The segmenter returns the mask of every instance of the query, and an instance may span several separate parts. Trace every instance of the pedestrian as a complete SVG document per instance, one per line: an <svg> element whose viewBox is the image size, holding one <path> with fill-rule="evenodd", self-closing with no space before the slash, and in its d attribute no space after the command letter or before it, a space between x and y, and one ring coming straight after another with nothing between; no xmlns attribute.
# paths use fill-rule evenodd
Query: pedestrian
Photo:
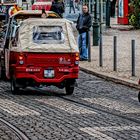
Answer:
<svg viewBox="0 0 140 140"><path fill-rule="evenodd" d="M41 17L43 18L47 18L48 16L48 15L45 10L46 9L42 9L42 13Z"/></svg>
<svg viewBox="0 0 140 140"><path fill-rule="evenodd" d="M89 37L89 31L92 24L91 16L88 11L88 7L87 5L83 5L82 8L82 13L81 15L80 13L78 18L76 27L79 33L78 39L78 43L80 52L80 60L83 61L87 61L88 59L88 54L89 40L90 42Z"/></svg>
<svg viewBox="0 0 140 140"><path fill-rule="evenodd" d="M74 14L75 12L75 1L74 0L70 0L69 4L70 6L69 13L71 13L71 9L73 9Z"/></svg>
<svg viewBox="0 0 140 140"><path fill-rule="evenodd" d="M62 18L63 18L63 14L65 11L64 2L63 1L59 2L58 0L54 0L52 3L52 5L50 9L50 11L52 11L56 13Z"/></svg>

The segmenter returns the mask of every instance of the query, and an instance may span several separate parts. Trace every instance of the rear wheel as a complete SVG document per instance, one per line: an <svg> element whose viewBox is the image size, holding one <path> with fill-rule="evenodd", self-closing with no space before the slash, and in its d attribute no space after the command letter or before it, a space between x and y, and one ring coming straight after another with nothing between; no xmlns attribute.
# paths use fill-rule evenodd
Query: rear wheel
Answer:
<svg viewBox="0 0 140 140"><path fill-rule="evenodd" d="M11 90L12 94L18 94L19 90L19 86L18 88L16 82L15 78L12 78L11 81Z"/></svg>
<svg viewBox="0 0 140 140"><path fill-rule="evenodd" d="M74 91L75 81L70 81L66 82L65 91L66 89L66 95L72 95Z"/></svg>

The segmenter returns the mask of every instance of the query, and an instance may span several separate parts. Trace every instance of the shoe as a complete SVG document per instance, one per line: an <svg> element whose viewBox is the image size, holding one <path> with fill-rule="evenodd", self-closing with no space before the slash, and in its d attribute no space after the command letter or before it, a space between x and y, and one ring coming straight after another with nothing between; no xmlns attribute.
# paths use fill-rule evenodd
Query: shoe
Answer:
<svg viewBox="0 0 140 140"><path fill-rule="evenodd" d="M80 61L88 61L88 59L80 58Z"/></svg>

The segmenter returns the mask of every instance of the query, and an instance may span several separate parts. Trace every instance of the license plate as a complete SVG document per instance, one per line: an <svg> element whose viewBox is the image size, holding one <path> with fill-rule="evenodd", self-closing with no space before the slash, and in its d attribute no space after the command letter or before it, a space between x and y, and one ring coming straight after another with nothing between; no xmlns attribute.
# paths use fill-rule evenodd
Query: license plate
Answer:
<svg viewBox="0 0 140 140"><path fill-rule="evenodd" d="M44 77L47 78L53 78L54 76L54 70L53 70L47 69L49 70L44 70Z"/></svg>

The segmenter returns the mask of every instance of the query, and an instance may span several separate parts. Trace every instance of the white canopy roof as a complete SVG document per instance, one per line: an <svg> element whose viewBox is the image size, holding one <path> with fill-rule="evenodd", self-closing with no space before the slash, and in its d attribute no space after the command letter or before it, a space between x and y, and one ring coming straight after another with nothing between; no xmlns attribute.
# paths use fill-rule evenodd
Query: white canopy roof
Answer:
<svg viewBox="0 0 140 140"><path fill-rule="evenodd" d="M49 19L39 18L29 19L31 18L24 20L20 27L19 28L18 37L19 35L18 43L17 47L12 47L11 45L11 49L12 51L23 52L78 52L79 50L73 34L73 31L71 22L65 19L53 19L47 18ZM53 28L54 27L61 27L63 31L63 35L64 41L60 43L56 44L56 42L52 42L51 44L41 43L36 43L33 39L33 31L35 27L39 27L40 26L44 26Z"/></svg>

